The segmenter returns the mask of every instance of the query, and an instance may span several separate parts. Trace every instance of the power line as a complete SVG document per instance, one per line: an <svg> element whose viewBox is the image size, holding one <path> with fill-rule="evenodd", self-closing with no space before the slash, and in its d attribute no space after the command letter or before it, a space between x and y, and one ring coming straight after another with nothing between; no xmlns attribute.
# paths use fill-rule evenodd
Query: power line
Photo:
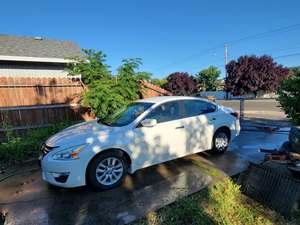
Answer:
<svg viewBox="0 0 300 225"><path fill-rule="evenodd" d="M284 58L298 56L300 56L300 51L299 53L295 53L283 55L279 55L279 56L272 57L273 59ZM212 65L215 67L221 68L219 67L223 68L224 66L224 64L216 64L218 65ZM194 68L196 68L195 66Z"/></svg>
<svg viewBox="0 0 300 225"><path fill-rule="evenodd" d="M299 49L300 47L300 45L298 45L288 48L270 48L272 49L259 50L258 52L276 51L280 51L289 50ZM206 65L211 65L216 66L212 64L215 63L217 63L224 60L224 56L222 57L218 57L218 58L211 61ZM200 67L204 65L205 64L199 64L197 65L189 68L193 71L196 69L202 68ZM242 55L240 54L236 54L231 57L232 58L236 58ZM223 64L219 64L215 67L222 67L225 65ZM250 55L254 54L256 53L244 53ZM292 52L291 54L287 54L293 56ZM229 60L230 59L226 60L229 61ZM265 54L264 52L263 54Z"/></svg>
<svg viewBox="0 0 300 225"><path fill-rule="evenodd" d="M270 55L273 53L266 53L270 51L280 52L278 51L292 50L299 49L300 47L300 45L296 45L296 46L288 48L274 48L261 50L255 51L256 53L252 52L254 53L245 53L243 54L251 55L255 55L258 52L264 54L268 54L266 55L270 54ZM233 57L230 58L236 58L242 55L240 54L234 54ZM224 59L222 59L217 60L220 61Z"/></svg>
<svg viewBox="0 0 300 225"><path fill-rule="evenodd" d="M295 53L291 54L284 55L273 57L273 59L282 58L290 57L294 56L298 56L299 55L300 57L300 53Z"/></svg>
<svg viewBox="0 0 300 225"><path fill-rule="evenodd" d="M275 34L289 32L295 30L300 29L300 23L298 24L296 24L288 26L282 27L264 32L259 33L243 37L243 38L238 39L231 41L225 42L231 45L248 40L260 38L265 37L271 34ZM169 64L165 66L160 67L156 69L154 69L154 71L158 71L168 67L178 65L183 63L195 57L198 57L206 54L213 50L223 47L225 43L221 43L205 50L203 52L194 54L181 59L179 62L179 60L175 62Z"/></svg>
<svg viewBox="0 0 300 225"><path fill-rule="evenodd" d="M262 50L257 51L259 52L263 52L274 51L279 51L290 50L299 49L300 47L300 45L298 45L288 48L274 48Z"/></svg>
<svg viewBox="0 0 300 225"><path fill-rule="evenodd" d="M224 44L219 44L215 46L207 49L200 53L196 53L192 55L188 56L177 61L164 66L160 67L156 69L154 69L154 71L158 71L164 69L164 68L180 64L182 64L182 63L187 61L195 57L198 57L206 54L213 50L220 48L224 46Z"/></svg>
<svg viewBox="0 0 300 225"><path fill-rule="evenodd" d="M270 35L271 34L275 34L279 33L288 32L296 30L300 28L300 24L296 24L292 25L275 29L264 32L251 35L245 37L232 41L226 42L232 45L243 41L254 39L265 37Z"/></svg>

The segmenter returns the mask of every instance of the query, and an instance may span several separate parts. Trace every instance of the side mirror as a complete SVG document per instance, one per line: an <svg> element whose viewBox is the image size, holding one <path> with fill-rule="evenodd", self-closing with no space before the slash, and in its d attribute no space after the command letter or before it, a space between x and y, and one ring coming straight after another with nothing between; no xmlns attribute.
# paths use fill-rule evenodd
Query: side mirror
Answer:
<svg viewBox="0 0 300 225"><path fill-rule="evenodd" d="M142 121L141 124L143 127L153 127L157 124L157 120L155 119L146 119Z"/></svg>

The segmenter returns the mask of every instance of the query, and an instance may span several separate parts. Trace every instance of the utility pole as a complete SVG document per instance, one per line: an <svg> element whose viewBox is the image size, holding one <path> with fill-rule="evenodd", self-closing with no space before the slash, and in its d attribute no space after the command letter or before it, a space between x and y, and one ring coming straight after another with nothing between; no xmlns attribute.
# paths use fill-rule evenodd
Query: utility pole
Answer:
<svg viewBox="0 0 300 225"><path fill-rule="evenodd" d="M225 65L225 81L227 77L228 76L226 66L228 62L228 46L226 43L224 46L224 51ZM226 90L226 99L228 99L228 93Z"/></svg>
<svg viewBox="0 0 300 225"><path fill-rule="evenodd" d="M226 66L228 62L228 45L226 44L224 45L224 49L225 63L225 68L226 70ZM226 78L227 76L227 71L226 73Z"/></svg>

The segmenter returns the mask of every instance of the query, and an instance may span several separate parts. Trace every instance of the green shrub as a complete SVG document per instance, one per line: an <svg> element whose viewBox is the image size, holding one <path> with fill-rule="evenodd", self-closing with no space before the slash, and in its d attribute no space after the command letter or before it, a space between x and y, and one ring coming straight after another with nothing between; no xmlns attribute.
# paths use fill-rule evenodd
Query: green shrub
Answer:
<svg viewBox="0 0 300 225"><path fill-rule="evenodd" d="M30 130L23 136L11 136L5 141L0 144L0 165L7 165L19 162L23 162L29 159L37 158L40 152L40 148L42 143L53 134L57 132L70 125L70 123L60 123L48 127L42 128L38 128Z"/></svg>
<svg viewBox="0 0 300 225"><path fill-rule="evenodd" d="M281 84L278 90L278 99L283 109L292 123L298 126L300 126L300 74L295 76L294 76L287 79L281 82Z"/></svg>
<svg viewBox="0 0 300 225"><path fill-rule="evenodd" d="M78 76L79 73L81 76L82 81L87 85L91 84L92 82L96 80L100 80L108 78L110 75L109 68L107 64L105 63L106 61L106 56L103 52L99 51L99 52L89 49L82 49L82 56L74 58L73 59L74 62L68 64L67 71L69 75L74 76Z"/></svg>
<svg viewBox="0 0 300 225"><path fill-rule="evenodd" d="M90 107L94 115L102 119L103 119L114 113L128 104L132 101L138 99L140 95L139 82L142 79L150 79L151 74L144 72L136 72L141 64L141 60L139 58L123 60L121 66L119 67L115 76L109 71L109 66L105 64L106 56L102 52L98 52L91 50L83 50L83 56L80 58L75 58L73 63L69 63L68 69L69 75L76 75L81 74L82 80L87 86L87 90L83 95L83 105L86 107Z"/></svg>

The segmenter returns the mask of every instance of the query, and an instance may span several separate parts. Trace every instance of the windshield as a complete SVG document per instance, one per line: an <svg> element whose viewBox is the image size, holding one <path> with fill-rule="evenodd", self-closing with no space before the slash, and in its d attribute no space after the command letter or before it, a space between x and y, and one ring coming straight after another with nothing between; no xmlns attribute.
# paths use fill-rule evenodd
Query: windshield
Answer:
<svg viewBox="0 0 300 225"><path fill-rule="evenodd" d="M122 109L116 113L107 117L108 118L103 119L99 119L98 123L99 122L106 125L111 126L124 126L129 124L134 121L137 117L147 110L149 107L153 105L153 103L139 102L135 102Z"/></svg>

